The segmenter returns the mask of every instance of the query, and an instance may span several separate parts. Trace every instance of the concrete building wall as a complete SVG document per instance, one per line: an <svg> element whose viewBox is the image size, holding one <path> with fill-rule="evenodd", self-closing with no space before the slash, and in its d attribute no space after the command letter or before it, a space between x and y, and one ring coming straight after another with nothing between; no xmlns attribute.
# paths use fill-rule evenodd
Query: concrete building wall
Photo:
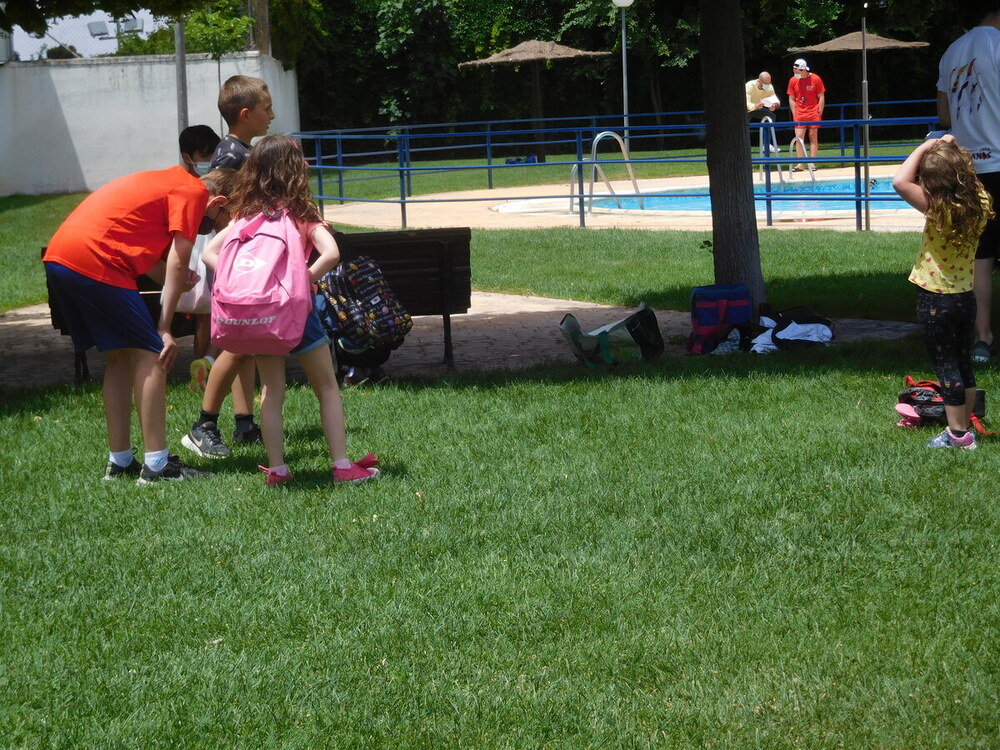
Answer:
<svg viewBox="0 0 1000 750"><path fill-rule="evenodd" d="M123 174L173 165L179 162L176 69L173 55L48 61L12 62L0 65L0 195L57 193L90 191ZM285 71L278 60L252 52L228 55L218 62L205 55L188 55L186 69L189 113L188 124L208 124L222 136L227 131L216 106L220 83L236 73L263 78L269 85L276 115L270 133L294 132L300 130L297 85L294 71Z"/></svg>

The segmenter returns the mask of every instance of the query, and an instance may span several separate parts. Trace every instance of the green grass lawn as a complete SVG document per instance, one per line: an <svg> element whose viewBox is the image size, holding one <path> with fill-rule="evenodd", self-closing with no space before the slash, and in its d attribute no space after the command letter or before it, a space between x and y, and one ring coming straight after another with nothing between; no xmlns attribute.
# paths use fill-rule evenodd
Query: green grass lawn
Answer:
<svg viewBox="0 0 1000 750"><path fill-rule="evenodd" d="M6 395L0 411L6 502L0 508L1 734L9 747L510 747L926 748L991 747L997 741L998 639L994 438L974 453L926 452L928 432L894 428L892 406L904 372L924 372L924 358L915 340L765 357L676 359L597 374L571 368L350 391L345 395L352 454L374 449L384 460L384 478L371 485L336 487L327 484L314 398L306 388L291 387L286 405L289 460L300 480L289 488L264 488L257 451L241 449L204 481L143 488L99 481L104 460L99 387ZM170 389L170 442L176 446L199 402L179 384ZM982 385L991 390L998 377L987 369Z"/></svg>
<svg viewBox="0 0 1000 750"><path fill-rule="evenodd" d="M378 452L385 476L368 486L330 486L314 396L300 384L290 387L286 403L287 456L298 481L285 488L264 487L260 450L239 446L225 463L191 462L218 472L206 480L140 488L127 481L100 482L106 457L99 385L18 391L0 384L0 468L0 734L2 747L549 748L990 748L1000 743L996 714L1000 677L995 460L1000 438L983 438L978 452L929 451L922 446L933 430L898 430L892 408L904 374L931 374L919 340L913 338L759 356L676 358L596 372L565 365L506 375L460 375L433 383L407 382L345 392L350 453ZM568 230L473 233L473 274L476 288L685 309L691 286L713 281L708 233ZM904 277L917 247L916 234L762 232L762 258L772 304L807 304L828 315L913 320L913 293ZM79 197L1 200L0 250L7 277L0 287L0 310L45 299L37 249ZM200 399L178 383L168 391L168 441L177 448ZM1000 377L989 366L979 372L991 408Z"/></svg>

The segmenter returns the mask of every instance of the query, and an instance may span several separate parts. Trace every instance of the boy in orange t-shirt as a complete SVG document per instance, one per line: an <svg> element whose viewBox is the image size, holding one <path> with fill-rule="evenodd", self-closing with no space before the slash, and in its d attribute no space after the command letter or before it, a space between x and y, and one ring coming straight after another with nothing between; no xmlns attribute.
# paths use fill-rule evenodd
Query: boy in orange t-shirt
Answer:
<svg viewBox="0 0 1000 750"><path fill-rule="evenodd" d="M43 258L51 292L67 323L76 351L81 352L94 346L108 355L102 390L110 456L104 479L133 475L141 485L160 480L188 479L203 473L186 466L166 450L165 378L177 355L177 346L169 330L179 294L194 283L188 265L195 235L225 226L230 221L225 206L234 181L232 170L215 170L200 180L178 165L164 170L142 172L119 178L94 191L72 212L52 237ZM164 283L162 310L158 324L154 322L137 289L136 278L146 274ZM132 455L130 430L133 391L146 451L141 466Z"/></svg>

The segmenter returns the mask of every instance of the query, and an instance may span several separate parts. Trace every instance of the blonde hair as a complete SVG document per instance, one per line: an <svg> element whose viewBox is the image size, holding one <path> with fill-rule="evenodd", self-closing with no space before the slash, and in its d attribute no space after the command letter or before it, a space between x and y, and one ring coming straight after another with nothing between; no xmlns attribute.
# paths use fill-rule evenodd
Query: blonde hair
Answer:
<svg viewBox="0 0 1000 750"><path fill-rule="evenodd" d="M931 146L921 160L917 170L917 180L928 197L927 220L934 224L946 240L960 247L970 247L974 250L984 223L993 216L992 201L979 180L968 152L956 143L942 140Z"/></svg>
<svg viewBox="0 0 1000 750"><path fill-rule="evenodd" d="M237 122L240 112L244 109L254 109L263 99L265 93L269 93L267 85L262 79L243 75L235 75L226 80L220 90L218 101L218 108L227 125L231 127Z"/></svg>
<svg viewBox="0 0 1000 750"><path fill-rule="evenodd" d="M238 173L237 170L228 168L217 168L200 177L208 189L211 196L224 196L228 199L233 193L236 185Z"/></svg>
<svg viewBox="0 0 1000 750"><path fill-rule="evenodd" d="M298 142L285 135L269 135L264 137L253 146L247 159L238 173L236 186L230 201L232 205L231 215L236 218L249 218L259 213L272 214L285 209L292 217L303 222L323 221L318 208L312 200L309 182L309 169Z"/></svg>

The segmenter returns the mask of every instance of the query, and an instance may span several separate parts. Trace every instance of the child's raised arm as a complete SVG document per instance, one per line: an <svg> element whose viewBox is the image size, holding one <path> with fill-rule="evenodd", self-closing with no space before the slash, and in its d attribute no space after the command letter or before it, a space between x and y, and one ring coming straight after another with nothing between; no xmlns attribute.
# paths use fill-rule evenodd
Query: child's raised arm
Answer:
<svg viewBox="0 0 1000 750"><path fill-rule="evenodd" d="M916 180L919 165L926 152L940 140L954 140L954 137L949 134L940 139L929 139L924 141L910 154L897 171L893 179L893 188L908 203L922 213L926 213L929 205L928 197L922 186Z"/></svg>

